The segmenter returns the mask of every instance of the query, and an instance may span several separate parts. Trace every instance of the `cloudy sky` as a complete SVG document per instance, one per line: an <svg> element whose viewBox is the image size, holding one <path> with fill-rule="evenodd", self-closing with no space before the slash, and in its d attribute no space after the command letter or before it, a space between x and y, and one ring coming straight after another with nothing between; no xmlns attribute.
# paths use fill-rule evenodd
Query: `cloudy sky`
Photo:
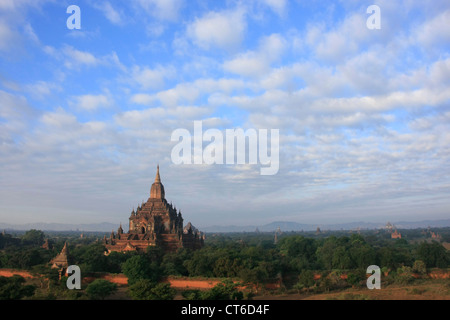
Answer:
<svg viewBox="0 0 450 320"><path fill-rule="evenodd" d="M158 162L167 197L194 226L263 224L279 220L318 224L357 221L376 222L449 218L450 208L450 5L449 0L362 1L248 0L242 1L157 0L103 1L0 0L0 223L52 222L83 223L107 222L127 224L131 209L148 198ZM276 175L260 175L261 164L197 165L175 165L170 156L176 143L170 140L173 131L182 127L193 133L193 121L202 121L204 129L280 129L279 170ZM378 4L381 14L381 29L369 29L367 7ZM80 7L81 29L68 29L69 5Z"/></svg>

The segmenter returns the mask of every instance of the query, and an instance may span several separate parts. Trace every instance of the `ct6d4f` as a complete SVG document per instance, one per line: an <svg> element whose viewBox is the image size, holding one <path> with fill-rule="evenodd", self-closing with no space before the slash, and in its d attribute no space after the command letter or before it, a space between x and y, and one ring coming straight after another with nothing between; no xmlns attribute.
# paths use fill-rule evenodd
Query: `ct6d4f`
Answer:
<svg viewBox="0 0 450 320"><path fill-rule="evenodd" d="M235 315L246 315L259 314L263 314L265 315L269 310L269 305L257 305L259 306L251 305L227 305L225 310L226 314Z"/></svg>

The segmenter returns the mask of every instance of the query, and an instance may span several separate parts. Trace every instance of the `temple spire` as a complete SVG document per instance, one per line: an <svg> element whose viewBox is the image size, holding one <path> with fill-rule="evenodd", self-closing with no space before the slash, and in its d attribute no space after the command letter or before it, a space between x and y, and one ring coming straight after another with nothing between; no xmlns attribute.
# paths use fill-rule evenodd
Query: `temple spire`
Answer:
<svg viewBox="0 0 450 320"><path fill-rule="evenodd" d="M152 184L150 192L150 198L153 199L164 199L165 197L164 187L161 182L159 170L159 163L157 166L157 171L155 179L155 182Z"/></svg>
<svg viewBox="0 0 450 320"><path fill-rule="evenodd" d="M157 166L157 171L155 179L155 183L161 183L159 171L159 163Z"/></svg>

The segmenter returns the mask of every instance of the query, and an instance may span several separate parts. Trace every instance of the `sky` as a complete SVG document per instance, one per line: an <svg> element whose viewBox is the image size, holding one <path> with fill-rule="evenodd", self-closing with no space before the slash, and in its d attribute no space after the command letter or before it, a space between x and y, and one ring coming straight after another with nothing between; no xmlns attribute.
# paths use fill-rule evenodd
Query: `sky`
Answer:
<svg viewBox="0 0 450 320"><path fill-rule="evenodd" d="M274 0L218 1L182 0L68 0L0 0L0 223L122 223L126 228L131 211L148 198L158 164L167 199L180 210L185 220L198 228L216 225L261 225L275 221L321 224L360 221L372 222L432 220L450 218L450 3L446 0L363 1ZM171 140L172 132L181 128L193 133L195 121L201 121L204 129L279 130L279 170L273 175L260 175L261 164L175 164L170 154L177 142ZM372 5L379 6L379 28L369 28L367 24L374 12L366 10ZM79 6L79 21L66 9L72 5ZM68 21L80 23L80 29L68 27Z"/></svg>

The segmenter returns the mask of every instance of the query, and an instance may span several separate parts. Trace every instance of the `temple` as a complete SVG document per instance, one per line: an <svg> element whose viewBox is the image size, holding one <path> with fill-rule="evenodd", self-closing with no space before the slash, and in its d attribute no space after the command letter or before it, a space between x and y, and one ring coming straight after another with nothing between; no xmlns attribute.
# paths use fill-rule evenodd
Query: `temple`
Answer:
<svg viewBox="0 0 450 320"><path fill-rule="evenodd" d="M146 202L141 204L137 208L132 210L129 220L129 229L127 234L123 232L122 225L118 228L117 233L112 232L109 238L105 236L103 240L105 246L109 252L114 251L124 252L129 251L144 251L150 246L155 246L160 247L165 251L175 251L180 248L200 249L203 245L205 236L194 227L190 222L183 229L183 219L180 211L166 201L164 187L161 181L158 164L155 180L150 189L150 196Z"/></svg>
<svg viewBox="0 0 450 320"><path fill-rule="evenodd" d="M62 276L67 275L67 269L70 263L69 262L70 258L69 257L69 251L67 246L67 242L66 242L60 253L54 258L50 261L52 270L53 269L58 269L59 276L60 280Z"/></svg>

